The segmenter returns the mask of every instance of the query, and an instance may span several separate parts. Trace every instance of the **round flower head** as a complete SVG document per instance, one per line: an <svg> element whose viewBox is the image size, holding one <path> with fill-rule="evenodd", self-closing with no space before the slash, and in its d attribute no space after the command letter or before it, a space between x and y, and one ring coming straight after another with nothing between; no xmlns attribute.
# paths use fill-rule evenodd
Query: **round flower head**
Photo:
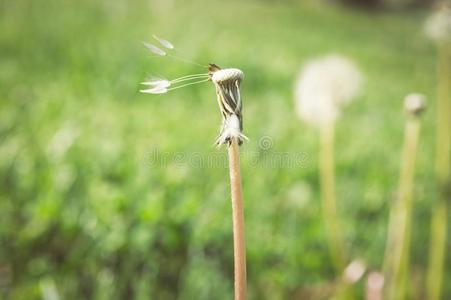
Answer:
<svg viewBox="0 0 451 300"><path fill-rule="evenodd" d="M437 42L442 43L447 43L451 42L451 9L449 5L443 4L440 8L427 19L425 25L425 32L428 37Z"/></svg>
<svg viewBox="0 0 451 300"><path fill-rule="evenodd" d="M333 121L338 117L341 107L349 102L355 97L359 90L362 81L362 77L357 67L351 61L344 57L337 55L331 55L319 59L313 60L306 65L301 72L297 80L295 93L296 101L296 110L300 118L309 123L319 126L325 123Z"/></svg>
<svg viewBox="0 0 451 300"><path fill-rule="evenodd" d="M425 110L426 106L426 99L424 95L417 93L413 93L407 95L404 100L404 108L406 112L410 115L417 116L419 115Z"/></svg>

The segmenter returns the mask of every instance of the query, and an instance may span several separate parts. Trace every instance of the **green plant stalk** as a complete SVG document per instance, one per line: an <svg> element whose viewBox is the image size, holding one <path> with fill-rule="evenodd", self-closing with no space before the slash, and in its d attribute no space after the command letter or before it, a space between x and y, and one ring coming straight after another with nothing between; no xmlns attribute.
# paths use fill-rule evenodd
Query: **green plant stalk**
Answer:
<svg viewBox="0 0 451 300"><path fill-rule="evenodd" d="M429 255L429 262L427 278L427 295L429 300L440 300L443 277L443 267L445 259L445 251L447 228L448 202L450 197L449 191L450 181L450 163L451 141L451 65L450 44L443 43L438 45L438 88L437 111L437 135L436 158L436 176L438 188L438 199L433 208L431 224L431 237Z"/></svg>
<svg viewBox="0 0 451 300"><path fill-rule="evenodd" d="M443 277L443 267L445 256L445 247L446 241L448 206L445 201L439 200L439 202L433 209L433 213L431 223L431 237L429 257L429 262L427 278L427 299L440 300Z"/></svg>
<svg viewBox="0 0 451 300"><path fill-rule="evenodd" d="M411 233L412 197L412 193L414 177L415 163L420 127L420 122L419 117L413 116L408 119L406 124L399 183L399 192L398 197L392 206L390 214L389 235L385 255L384 267L385 275L387 282L385 290L386 299L390 300L392 299L401 300L406 298L406 284L409 271L409 253Z"/></svg>
<svg viewBox="0 0 451 300"><path fill-rule="evenodd" d="M335 126L334 122L329 122L320 127L320 184L322 204L322 211L327 234L331 258L337 274L340 276L345 267L346 261L345 246L343 240L341 226L340 226L337 214L336 202L334 168L334 136Z"/></svg>
<svg viewBox="0 0 451 300"><path fill-rule="evenodd" d="M228 147L231 193L232 209L233 231L234 247L234 278L235 300L246 300L246 253L244 219L244 208L242 191L240 169L239 146L236 138L232 138L229 146Z"/></svg>

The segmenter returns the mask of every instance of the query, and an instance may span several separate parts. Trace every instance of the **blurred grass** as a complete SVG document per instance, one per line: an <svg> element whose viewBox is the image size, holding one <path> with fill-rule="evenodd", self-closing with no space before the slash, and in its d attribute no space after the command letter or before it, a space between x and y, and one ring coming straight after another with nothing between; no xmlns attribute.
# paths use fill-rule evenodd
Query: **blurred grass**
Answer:
<svg viewBox="0 0 451 300"><path fill-rule="evenodd" d="M380 269L385 241L388 208L396 192L404 119L402 104L403 96L412 91L424 92L430 99L420 142L415 190L412 253L413 269L421 278L424 274L428 238L430 205L435 199L432 158L434 153L435 57L433 48L422 35L421 26L425 11L371 12L300 1L121 1L50 1L2 0L0 4L0 183L0 297L14 299L38 299L54 287L63 299L93 298L98 299L231 299L233 286L231 216L226 168L197 165L198 159L225 154L225 149L217 150L212 147L220 121L213 87L204 85L180 90L163 96L139 95L139 84L146 76L162 74L171 78L203 70L180 62L150 57L140 43L155 33L174 42L184 56L205 63L239 67L247 74L243 86L245 134L252 139L242 148L248 255L249 289L250 299L306 299L308 293L334 279L319 211L316 132L296 119L292 93L295 76L307 59L331 52L340 52L354 59L366 75L365 91L345 112L337 128L337 176L339 212L345 225L348 247L354 257L362 257L372 269ZM273 166L264 160L284 153L308 155L303 165ZM258 146L262 137L272 138L272 149L265 150ZM155 161L155 152L167 157L166 161ZM445 298L451 297L451 287L445 285ZM445 282L451 280L449 263Z"/></svg>

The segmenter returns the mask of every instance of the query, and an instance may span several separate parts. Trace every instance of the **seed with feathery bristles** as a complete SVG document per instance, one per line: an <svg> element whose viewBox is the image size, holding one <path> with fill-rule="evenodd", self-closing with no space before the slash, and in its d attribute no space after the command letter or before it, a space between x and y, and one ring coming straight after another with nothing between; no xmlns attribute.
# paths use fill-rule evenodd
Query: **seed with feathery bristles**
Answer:
<svg viewBox="0 0 451 300"><path fill-rule="evenodd" d="M153 45L149 43L143 42L144 46L153 53L160 56L166 56L166 52L156 46Z"/></svg>
<svg viewBox="0 0 451 300"><path fill-rule="evenodd" d="M158 86L148 89L141 90L139 91L143 93L156 94L162 94L167 93L168 89L164 87Z"/></svg>
<svg viewBox="0 0 451 300"><path fill-rule="evenodd" d="M140 83L148 86L151 88L142 90L140 91L144 93L157 94L162 94L172 90L195 84L208 81L210 76L206 73L202 74L196 74L184 76L173 80L159 79L160 78L155 79L151 79L147 81ZM181 83L181 85L176 85Z"/></svg>
<svg viewBox="0 0 451 300"><path fill-rule="evenodd" d="M155 35L153 35L153 38L156 40L162 45L166 48L170 49L174 49L174 47L172 43L167 40L160 38Z"/></svg>
<svg viewBox="0 0 451 300"><path fill-rule="evenodd" d="M171 84L171 82L167 80L161 79L154 79L156 80L151 80L144 82L141 83L141 84L153 87L159 87L166 88L170 86Z"/></svg>

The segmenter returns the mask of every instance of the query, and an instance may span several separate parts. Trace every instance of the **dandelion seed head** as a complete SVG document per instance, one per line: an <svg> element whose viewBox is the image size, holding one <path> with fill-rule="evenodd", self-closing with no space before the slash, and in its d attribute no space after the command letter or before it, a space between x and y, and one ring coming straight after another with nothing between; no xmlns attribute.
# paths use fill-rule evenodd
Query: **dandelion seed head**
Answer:
<svg viewBox="0 0 451 300"><path fill-rule="evenodd" d="M242 132L243 128L242 123L242 104L240 90L240 83L244 78L244 74L241 70L234 68L222 69L216 65L210 63L209 68L209 73L211 80L214 84L216 89L217 99L223 119L221 132L216 141L217 145L225 144L229 142L234 138L237 139L240 146L246 138Z"/></svg>
<svg viewBox="0 0 451 300"><path fill-rule="evenodd" d="M319 126L325 123L335 120L339 115L341 107L351 102L358 93L363 79L360 72L353 62L346 58L338 55L330 55L323 58L310 61L302 70L297 80L295 94L296 106L296 110L300 118L308 123Z"/></svg>
<svg viewBox="0 0 451 300"><path fill-rule="evenodd" d="M451 42L451 9L449 5L445 5L443 4L437 11L430 15L428 19L426 20L424 29L427 36L431 39L435 41L440 43L445 42Z"/></svg>
<svg viewBox="0 0 451 300"><path fill-rule="evenodd" d="M426 106L426 97L422 94L416 93L412 93L408 95L407 95L404 100L404 108L406 112L410 115L418 116L419 115L425 110Z"/></svg>

